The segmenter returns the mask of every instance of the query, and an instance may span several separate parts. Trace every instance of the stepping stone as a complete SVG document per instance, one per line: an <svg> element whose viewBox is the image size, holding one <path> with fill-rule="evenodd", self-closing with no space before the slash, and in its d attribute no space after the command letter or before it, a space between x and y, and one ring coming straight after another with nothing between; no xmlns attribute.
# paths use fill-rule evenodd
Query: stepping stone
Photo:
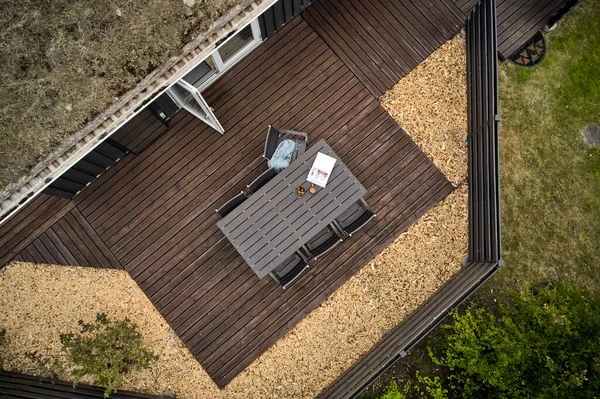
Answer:
<svg viewBox="0 0 600 399"><path fill-rule="evenodd" d="M582 130L582 135L587 145L591 147L595 147L600 146L600 126L594 123L590 123Z"/></svg>

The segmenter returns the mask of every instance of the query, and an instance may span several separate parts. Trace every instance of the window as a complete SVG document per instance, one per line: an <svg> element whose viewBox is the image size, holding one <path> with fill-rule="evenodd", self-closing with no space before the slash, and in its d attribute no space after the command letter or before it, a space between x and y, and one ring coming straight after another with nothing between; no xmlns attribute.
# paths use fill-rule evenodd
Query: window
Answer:
<svg viewBox="0 0 600 399"><path fill-rule="evenodd" d="M262 41L257 18L251 23L228 38L221 44L217 48L212 54L202 61L191 71L181 79L201 91L214 81L228 69L241 59Z"/></svg>
<svg viewBox="0 0 600 399"><path fill-rule="evenodd" d="M204 89L258 45L262 40L257 18L251 23L228 38L223 43L219 44L213 52L167 90L168 94L179 107L185 109L218 131L223 134L224 130L212 109L206 102L201 93Z"/></svg>
<svg viewBox="0 0 600 399"><path fill-rule="evenodd" d="M185 81L196 87L201 87L203 83L207 81L211 77L218 72L213 59L211 55L208 58L196 66L193 70L183 77Z"/></svg>
<svg viewBox="0 0 600 399"><path fill-rule="evenodd" d="M252 31L251 25L248 25L243 29L236 34L221 46L218 50L220 56L224 64L231 60L234 56L243 50L246 46L250 44L254 41L254 37Z"/></svg>

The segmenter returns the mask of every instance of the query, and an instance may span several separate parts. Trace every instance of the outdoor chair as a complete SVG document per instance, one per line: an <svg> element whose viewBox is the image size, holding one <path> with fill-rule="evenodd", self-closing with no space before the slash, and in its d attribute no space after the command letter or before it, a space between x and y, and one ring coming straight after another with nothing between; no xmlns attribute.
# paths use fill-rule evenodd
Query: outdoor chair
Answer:
<svg viewBox="0 0 600 399"><path fill-rule="evenodd" d="M308 142L308 138L306 133L287 130L274 128L273 126L269 125L264 151L264 159L270 160L280 142L286 139L293 140L296 144L296 151L292 157L292 161L300 155L305 152Z"/></svg>
<svg viewBox="0 0 600 399"><path fill-rule="evenodd" d="M308 261L304 255L299 251L297 251L269 274L270 276L285 289L298 279L303 272L309 268Z"/></svg>
<svg viewBox="0 0 600 399"><path fill-rule="evenodd" d="M277 171L273 168L269 168L255 179L248 185L247 184L246 194L249 195L253 194L275 177L277 175Z"/></svg>
<svg viewBox="0 0 600 399"><path fill-rule="evenodd" d="M220 208L216 210L216 211L222 219L231 212L248 198L244 192L241 192L235 196L225 203Z"/></svg>
<svg viewBox="0 0 600 399"><path fill-rule="evenodd" d="M317 259L325 254L331 250L340 243L342 242L341 234L334 225L331 224L322 230L312 239L308 243L304 245L305 250L312 258Z"/></svg>
<svg viewBox="0 0 600 399"><path fill-rule="evenodd" d="M370 220L377 215L371 210L369 206L363 198L362 198L336 219L334 223L338 229L349 236L350 236L367 224Z"/></svg>

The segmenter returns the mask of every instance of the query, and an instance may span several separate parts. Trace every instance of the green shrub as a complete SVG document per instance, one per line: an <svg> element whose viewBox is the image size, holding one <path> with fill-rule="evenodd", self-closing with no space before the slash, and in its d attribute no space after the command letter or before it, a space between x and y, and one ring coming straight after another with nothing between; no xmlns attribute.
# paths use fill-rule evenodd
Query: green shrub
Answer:
<svg viewBox="0 0 600 399"><path fill-rule="evenodd" d="M398 387L395 381L392 381L386 388L386 392L381 396L377 399L407 399L407 394L410 386L407 382L402 391L399 391Z"/></svg>
<svg viewBox="0 0 600 399"><path fill-rule="evenodd" d="M483 309L468 310L464 315L454 314L454 323L443 326L447 331L447 336L435 355L430 348L431 357L438 365L447 366L452 373L448 383L465 397L532 398L594 398L600 391L600 301L592 298L587 291L577 289L567 284L562 283L534 290L528 288L514 295L514 305L509 308L500 307L497 316Z"/></svg>
<svg viewBox="0 0 600 399"><path fill-rule="evenodd" d="M421 376L417 370L416 375L419 384L412 384L407 382L400 391L395 381L393 381L386 387L386 392L377 399L399 399L420 398L443 399L448 399L448 390L443 387L440 378L436 376L434 379L426 376Z"/></svg>
<svg viewBox="0 0 600 399"><path fill-rule="evenodd" d="M151 361L158 359L153 353L143 347L142 337L137 325L133 323L127 318L121 321L112 321L104 314L98 314L95 323L86 324L82 321L78 322L82 327L80 333L76 334L71 333L61 334L60 339L69 360L75 367L74 374L74 384L78 383L83 376L88 375L94 379L94 383L106 387L105 398L117 391L121 384L123 374L134 371L138 371L149 368Z"/></svg>
<svg viewBox="0 0 600 399"><path fill-rule="evenodd" d="M421 386L416 386L420 397L426 398L437 399L448 399L448 390L442 386L442 381L437 376L432 379L427 376L421 376L417 370L416 376Z"/></svg>

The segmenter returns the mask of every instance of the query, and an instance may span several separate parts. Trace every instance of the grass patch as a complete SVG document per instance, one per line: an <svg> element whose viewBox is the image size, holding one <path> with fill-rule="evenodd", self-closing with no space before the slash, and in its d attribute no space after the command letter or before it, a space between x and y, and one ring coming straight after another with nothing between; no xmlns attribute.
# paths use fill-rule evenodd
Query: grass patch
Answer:
<svg viewBox="0 0 600 399"><path fill-rule="evenodd" d="M589 150L588 159L589 167L591 172L599 179L600 179L600 149L596 148Z"/></svg>
<svg viewBox="0 0 600 399"><path fill-rule="evenodd" d="M517 287L524 282L536 283L547 279L556 280L565 278L594 292L600 291L600 276L597 272L597 266L600 262L600 201L599 150L591 150L584 144L580 132L588 122L600 123L600 2L589 0L576 9L561 22L557 30L547 35L548 52L544 61L537 67L526 69L506 63L500 67L500 102L503 119L501 125L501 183L504 256L507 266L494 281L504 289Z"/></svg>
<svg viewBox="0 0 600 399"><path fill-rule="evenodd" d="M0 0L0 133L0 190L8 183L16 181L68 136L74 133L113 103L120 96L136 85L143 77L177 53L189 39L205 29L240 0L197 0L191 9L183 1L153 0L136 1L120 0Z"/></svg>

